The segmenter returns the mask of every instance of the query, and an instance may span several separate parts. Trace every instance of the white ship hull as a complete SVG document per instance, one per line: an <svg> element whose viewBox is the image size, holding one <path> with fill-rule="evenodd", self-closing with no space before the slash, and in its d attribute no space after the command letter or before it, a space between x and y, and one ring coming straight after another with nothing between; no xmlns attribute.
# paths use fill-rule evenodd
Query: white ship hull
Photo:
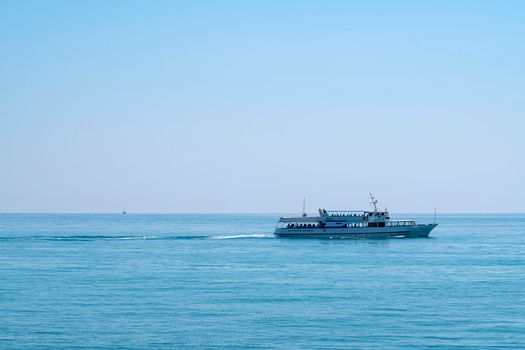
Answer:
<svg viewBox="0 0 525 350"><path fill-rule="evenodd" d="M420 224L418 225L409 226L373 227L361 227L343 228L339 227L327 228L276 228L274 234L281 237L303 237L326 238L354 238L358 239L371 238L405 238L428 237L430 233L438 224Z"/></svg>

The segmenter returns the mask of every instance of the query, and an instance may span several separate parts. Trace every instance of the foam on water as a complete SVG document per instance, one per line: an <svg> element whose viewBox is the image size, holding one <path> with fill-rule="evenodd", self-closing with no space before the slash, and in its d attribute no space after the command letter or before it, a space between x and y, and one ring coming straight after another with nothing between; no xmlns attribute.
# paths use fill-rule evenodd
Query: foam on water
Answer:
<svg viewBox="0 0 525 350"><path fill-rule="evenodd" d="M208 238L213 239L230 239L249 238L274 238L274 236L273 235L257 234L247 234L243 235L235 235L215 236L211 236Z"/></svg>
<svg viewBox="0 0 525 350"><path fill-rule="evenodd" d="M0 237L0 241L11 241L18 240L22 241L26 240L39 241L37 240L48 241L100 241L98 240L107 241L130 240L198 240L215 239L213 240L228 239L255 238L273 238L273 235L255 234L244 234L242 235L223 235L217 236L209 235L170 235L162 236L140 235L127 236L99 235L86 235L60 236L22 236Z"/></svg>

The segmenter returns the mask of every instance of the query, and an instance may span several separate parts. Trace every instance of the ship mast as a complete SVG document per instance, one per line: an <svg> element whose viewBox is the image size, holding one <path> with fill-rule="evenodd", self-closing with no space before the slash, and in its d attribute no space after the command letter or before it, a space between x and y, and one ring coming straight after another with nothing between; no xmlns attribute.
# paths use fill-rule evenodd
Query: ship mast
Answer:
<svg viewBox="0 0 525 350"><path fill-rule="evenodd" d="M305 209L305 197L303 197L303 203L302 216L305 217L307 216Z"/></svg>
<svg viewBox="0 0 525 350"><path fill-rule="evenodd" d="M371 192L369 192L371 200L371 203L374 207L374 212L377 212L377 200L375 200L375 199Z"/></svg>

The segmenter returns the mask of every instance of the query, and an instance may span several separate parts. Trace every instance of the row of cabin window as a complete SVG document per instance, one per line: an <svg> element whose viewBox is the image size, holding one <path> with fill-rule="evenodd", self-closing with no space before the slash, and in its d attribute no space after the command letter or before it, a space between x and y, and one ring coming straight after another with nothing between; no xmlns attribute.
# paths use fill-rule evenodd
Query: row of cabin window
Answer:
<svg viewBox="0 0 525 350"><path fill-rule="evenodd" d="M383 222L373 223L366 222L362 223L351 223L340 227L345 228L343 227L351 228L355 228L374 227L397 226L412 226L415 224L411 222L403 222L387 223ZM291 223L287 225L287 229L292 229L313 228L319 228L324 226L317 224L293 224Z"/></svg>
<svg viewBox="0 0 525 350"><path fill-rule="evenodd" d="M287 228L317 228L321 226L318 224L289 224L288 223Z"/></svg>
<svg viewBox="0 0 525 350"><path fill-rule="evenodd" d="M368 227L368 223L352 223L348 224L342 227L354 228L357 228Z"/></svg>
<svg viewBox="0 0 525 350"><path fill-rule="evenodd" d="M375 223L369 222L368 225L368 227L385 227L386 225L386 223L384 222L379 222Z"/></svg>
<svg viewBox="0 0 525 350"><path fill-rule="evenodd" d="M342 228L346 227L349 228L353 228L374 227L385 227L385 223L383 222L381 223L353 223L341 226ZM291 223L287 225L288 230L289 229L293 229L312 228L317 228L322 227L321 225L317 224L291 224Z"/></svg>
<svg viewBox="0 0 525 350"><path fill-rule="evenodd" d="M415 226L415 222L411 221L403 221L399 222L389 222L387 226Z"/></svg>
<svg viewBox="0 0 525 350"><path fill-rule="evenodd" d="M350 216L352 217L356 217L360 216L358 217L365 216L361 214L339 214L333 213L335 214L330 214L330 216L335 217L344 217L342 216L346 217Z"/></svg>

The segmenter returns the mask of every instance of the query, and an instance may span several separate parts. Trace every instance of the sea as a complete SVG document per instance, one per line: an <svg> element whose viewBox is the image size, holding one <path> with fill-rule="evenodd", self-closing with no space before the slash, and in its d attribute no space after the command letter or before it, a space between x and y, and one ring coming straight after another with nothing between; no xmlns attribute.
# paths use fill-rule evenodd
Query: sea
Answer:
<svg viewBox="0 0 525 350"><path fill-rule="evenodd" d="M280 215L260 214L0 214L0 349L525 349L525 214L471 214L437 215L439 226L426 238L368 239L317 239L277 238L271 234ZM435 221L433 214L396 214L395 218L413 218L422 223Z"/></svg>

